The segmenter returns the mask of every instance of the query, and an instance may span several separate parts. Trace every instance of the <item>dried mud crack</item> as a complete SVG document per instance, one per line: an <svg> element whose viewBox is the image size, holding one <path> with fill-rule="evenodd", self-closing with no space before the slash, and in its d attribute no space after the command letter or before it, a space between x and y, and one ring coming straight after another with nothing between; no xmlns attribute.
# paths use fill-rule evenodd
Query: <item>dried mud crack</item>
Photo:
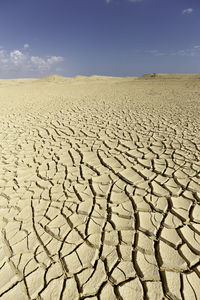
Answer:
<svg viewBox="0 0 200 300"><path fill-rule="evenodd" d="M196 79L147 79L123 78L86 79L64 79L49 83L44 80L1 81L0 92L0 228L1 232L0 249L0 299L5 300L13 299L26 300L115 300L159 300L163 299L198 300L200 292L200 101L198 97L200 90L200 82Z"/></svg>

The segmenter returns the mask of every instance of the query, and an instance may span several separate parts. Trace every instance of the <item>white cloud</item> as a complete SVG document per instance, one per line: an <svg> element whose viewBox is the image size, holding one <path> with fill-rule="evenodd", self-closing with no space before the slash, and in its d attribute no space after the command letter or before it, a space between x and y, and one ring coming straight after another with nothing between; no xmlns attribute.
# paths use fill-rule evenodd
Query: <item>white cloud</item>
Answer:
<svg viewBox="0 0 200 300"><path fill-rule="evenodd" d="M48 57L47 62L47 63L51 65L51 64L58 63L63 61L63 57L59 56L50 56L52 57Z"/></svg>
<svg viewBox="0 0 200 300"><path fill-rule="evenodd" d="M31 56L30 59L33 67L37 69L41 72L45 72L46 71L51 70L52 67L58 63L62 62L64 59L63 57L59 56L49 56L45 59L38 56Z"/></svg>
<svg viewBox="0 0 200 300"><path fill-rule="evenodd" d="M29 48L30 47L29 44L26 43L26 45L25 43L23 49L25 50Z"/></svg>
<svg viewBox="0 0 200 300"><path fill-rule="evenodd" d="M34 76L36 77L47 74L51 72L55 72L58 64L62 62L64 58L60 56L48 56L44 57L31 55L26 52L27 47L24 47L22 51L17 49L10 51L4 49L0 49L0 75L2 78L7 77L21 77Z"/></svg>
<svg viewBox="0 0 200 300"><path fill-rule="evenodd" d="M5 50L0 50L0 57L4 56L5 54Z"/></svg>
<svg viewBox="0 0 200 300"><path fill-rule="evenodd" d="M10 54L10 62L17 66L23 65L22 64L25 62L26 58L26 57L21 51L17 50L13 50L15 51L11 51Z"/></svg>
<svg viewBox="0 0 200 300"><path fill-rule="evenodd" d="M31 67L34 69L38 69L40 72L44 72L48 70L49 68L49 66L45 60L45 59L42 58L38 56L31 56L30 59L31 63Z"/></svg>
<svg viewBox="0 0 200 300"><path fill-rule="evenodd" d="M182 14L187 15L191 14L194 10L193 8L186 8L188 9L184 9L182 12Z"/></svg>
<svg viewBox="0 0 200 300"><path fill-rule="evenodd" d="M105 0L107 4L111 3L112 0Z"/></svg>

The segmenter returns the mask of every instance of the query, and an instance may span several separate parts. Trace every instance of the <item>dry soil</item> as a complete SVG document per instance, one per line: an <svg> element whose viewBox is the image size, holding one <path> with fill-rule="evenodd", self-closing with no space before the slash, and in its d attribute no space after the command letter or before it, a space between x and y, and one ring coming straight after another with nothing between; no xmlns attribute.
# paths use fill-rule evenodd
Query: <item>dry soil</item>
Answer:
<svg viewBox="0 0 200 300"><path fill-rule="evenodd" d="M85 299L92 300L159 300L163 299L184 300L200 300L200 75L165 75L161 74L156 76L146 75L139 78L87 77L65 78L54 75L41 79L28 79L0 80L0 228L1 232L0 251L0 299L5 300L81 300Z"/></svg>

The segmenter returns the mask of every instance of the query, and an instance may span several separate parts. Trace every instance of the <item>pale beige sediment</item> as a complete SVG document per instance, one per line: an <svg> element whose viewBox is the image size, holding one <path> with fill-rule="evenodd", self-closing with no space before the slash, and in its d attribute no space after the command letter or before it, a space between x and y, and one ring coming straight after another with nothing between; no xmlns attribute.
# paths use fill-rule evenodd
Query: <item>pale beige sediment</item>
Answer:
<svg viewBox="0 0 200 300"><path fill-rule="evenodd" d="M65 78L55 75L40 79L32 79L0 80L0 228L1 232L0 247L0 298L4 300L13 299L50 300L116 299L123 300L145 299L156 300L167 299L198 300L200 293L200 83L200 75L178 75L151 74L139 78L93 77L78 76L74 78Z"/></svg>

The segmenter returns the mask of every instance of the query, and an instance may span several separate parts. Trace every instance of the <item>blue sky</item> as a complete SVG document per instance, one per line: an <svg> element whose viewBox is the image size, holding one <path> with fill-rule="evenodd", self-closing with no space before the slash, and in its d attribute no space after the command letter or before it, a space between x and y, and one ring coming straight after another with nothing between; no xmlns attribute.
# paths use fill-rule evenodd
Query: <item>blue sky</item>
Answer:
<svg viewBox="0 0 200 300"><path fill-rule="evenodd" d="M200 73L200 0L195 0L0 0L0 78L31 77L40 77L55 73L65 76L87 75L135 76L150 72L171 73Z"/></svg>

